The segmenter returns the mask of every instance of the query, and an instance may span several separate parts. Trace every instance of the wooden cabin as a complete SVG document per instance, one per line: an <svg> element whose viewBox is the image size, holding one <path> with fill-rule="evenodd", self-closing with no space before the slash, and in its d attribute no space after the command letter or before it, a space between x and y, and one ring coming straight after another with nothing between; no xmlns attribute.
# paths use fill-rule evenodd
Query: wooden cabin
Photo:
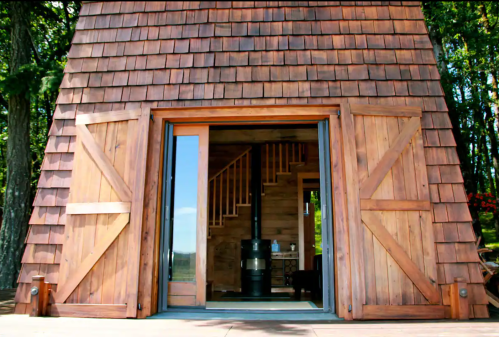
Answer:
<svg viewBox="0 0 499 337"><path fill-rule="evenodd" d="M36 196L16 296L16 312L60 316L116 318L143 318L178 308L212 309L226 297L242 292L241 241L251 237L253 200L258 200L261 213L261 238L281 245L272 253L271 270L272 294L291 294L283 306L294 306L292 292L303 298L299 305L310 305L308 286L296 283L320 279L319 304L311 312L328 312L346 320L476 318L488 317L487 302L457 153L435 59L419 1L244 2L129 2L85 2L82 6L59 95Z"/></svg>

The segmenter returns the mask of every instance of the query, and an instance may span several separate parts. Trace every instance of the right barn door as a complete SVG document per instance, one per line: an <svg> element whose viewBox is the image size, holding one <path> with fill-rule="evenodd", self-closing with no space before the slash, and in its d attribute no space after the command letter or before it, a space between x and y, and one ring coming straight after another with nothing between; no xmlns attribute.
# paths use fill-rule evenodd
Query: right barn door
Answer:
<svg viewBox="0 0 499 337"><path fill-rule="evenodd" d="M350 241L352 253L352 268L353 300L357 299L357 307L354 311L354 318L373 319L406 318L444 318L444 311L437 285L437 273L429 191L421 127L422 110L412 107L392 107L361 105L343 105L341 113L341 124L344 148L345 172L350 226L355 222Z"/></svg>

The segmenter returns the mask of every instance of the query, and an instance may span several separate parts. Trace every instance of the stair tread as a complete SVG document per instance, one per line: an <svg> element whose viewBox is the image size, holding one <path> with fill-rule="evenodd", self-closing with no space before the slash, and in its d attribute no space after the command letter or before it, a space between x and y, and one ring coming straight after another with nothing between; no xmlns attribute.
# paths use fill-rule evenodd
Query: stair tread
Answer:
<svg viewBox="0 0 499 337"><path fill-rule="evenodd" d="M226 218L234 218L239 216L236 214L224 214L223 217Z"/></svg>
<svg viewBox="0 0 499 337"><path fill-rule="evenodd" d="M292 165L296 165L305 164L305 162L291 162L288 164Z"/></svg>
<svg viewBox="0 0 499 337"><path fill-rule="evenodd" d="M293 173L289 172L277 172L276 175L290 175Z"/></svg>
<svg viewBox="0 0 499 337"><path fill-rule="evenodd" d="M236 204L236 206L241 207L247 207L252 205L250 204Z"/></svg>
<svg viewBox="0 0 499 337"><path fill-rule="evenodd" d="M274 183L263 183L264 186L276 186L279 184L276 182Z"/></svg>

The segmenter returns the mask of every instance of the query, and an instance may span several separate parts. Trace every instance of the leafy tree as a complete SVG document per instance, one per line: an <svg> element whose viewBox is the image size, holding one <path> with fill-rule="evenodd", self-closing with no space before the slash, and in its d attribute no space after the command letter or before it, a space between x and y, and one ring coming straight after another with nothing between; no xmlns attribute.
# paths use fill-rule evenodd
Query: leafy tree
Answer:
<svg viewBox="0 0 499 337"><path fill-rule="evenodd" d="M471 2L423 2L423 9L440 70L444 90L455 137L466 189L470 196L485 192L498 202L497 190L499 182L499 145L497 137L497 130L499 126L499 106L497 78L498 72L499 8L499 4L493 1ZM475 232L483 237L480 219L481 207L474 207L475 202L471 202L470 206ZM499 214L494 210L494 223L497 239L499 239Z"/></svg>
<svg viewBox="0 0 499 337"><path fill-rule="evenodd" d="M66 60L81 4L77 1L50 2L46 1L28 1L26 2L0 2L0 196L0 203L3 219L0 232L0 289L14 287L20 267L28 221L39 175L52 118Z"/></svg>

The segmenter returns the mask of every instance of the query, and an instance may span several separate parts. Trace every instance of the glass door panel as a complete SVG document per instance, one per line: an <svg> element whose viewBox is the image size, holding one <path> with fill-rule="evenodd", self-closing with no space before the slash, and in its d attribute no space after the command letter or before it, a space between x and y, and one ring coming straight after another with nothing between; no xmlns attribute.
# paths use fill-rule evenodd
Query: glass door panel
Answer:
<svg viewBox="0 0 499 337"><path fill-rule="evenodd" d="M166 311L168 306L204 306L206 301L206 283L207 195L208 139L209 131L208 126L166 125L169 130L165 130L165 154L163 178L162 235L161 252L159 302L158 307L160 311Z"/></svg>
<svg viewBox="0 0 499 337"><path fill-rule="evenodd" d="M196 238L197 222L198 166L199 136L174 136L174 166L173 179L172 183L174 192L173 203L173 221L172 250L170 264L171 267L169 280L173 282L196 282Z"/></svg>

